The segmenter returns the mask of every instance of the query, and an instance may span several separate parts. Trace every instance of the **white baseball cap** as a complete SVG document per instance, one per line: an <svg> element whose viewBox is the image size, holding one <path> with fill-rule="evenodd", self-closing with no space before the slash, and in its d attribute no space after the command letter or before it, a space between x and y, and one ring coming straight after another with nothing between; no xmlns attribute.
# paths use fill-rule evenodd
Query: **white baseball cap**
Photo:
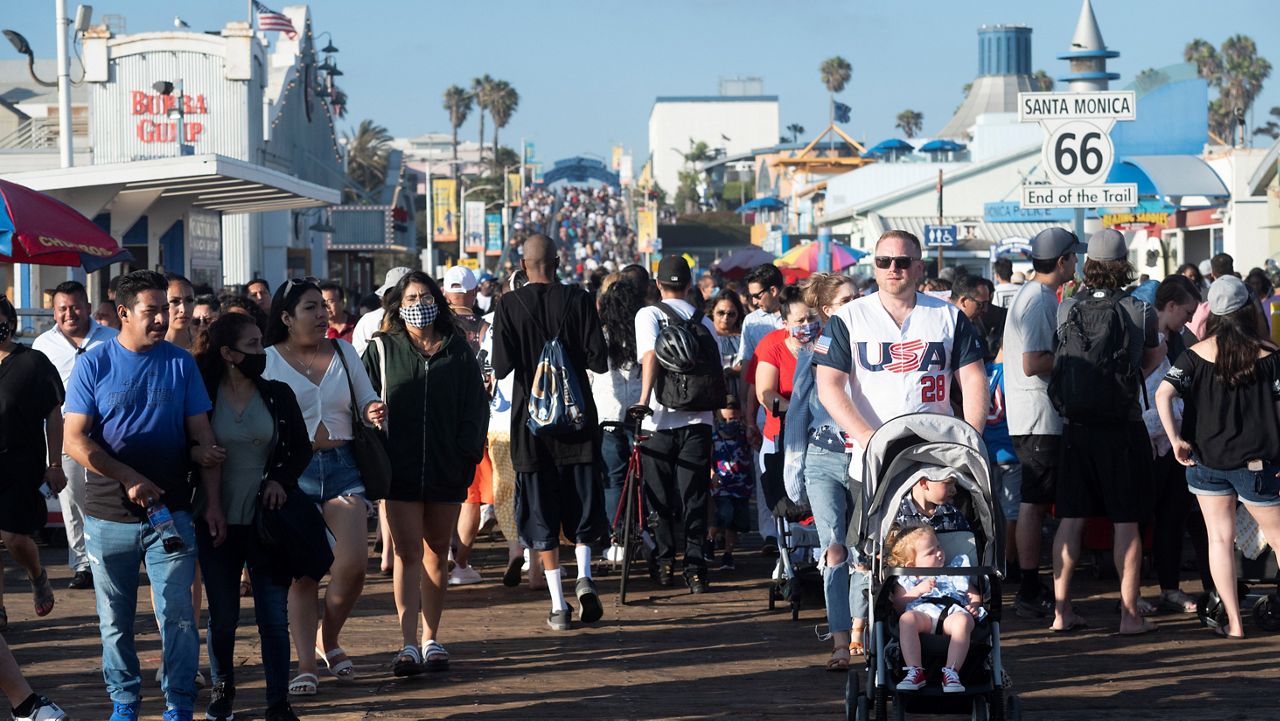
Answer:
<svg viewBox="0 0 1280 721"><path fill-rule="evenodd" d="M395 267L388 270L384 277L384 284L374 292L380 297L383 296L387 291L394 287L407 275L412 272L411 268L401 266Z"/></svg>
<svg viewBox="0 0 1280 721"><path fill-rule="evenodd" d="M446 273L443 280L443 292L450 293L465 293L474 290L478 284L476 277L470 269L464 266L452 266Z"/></svg>

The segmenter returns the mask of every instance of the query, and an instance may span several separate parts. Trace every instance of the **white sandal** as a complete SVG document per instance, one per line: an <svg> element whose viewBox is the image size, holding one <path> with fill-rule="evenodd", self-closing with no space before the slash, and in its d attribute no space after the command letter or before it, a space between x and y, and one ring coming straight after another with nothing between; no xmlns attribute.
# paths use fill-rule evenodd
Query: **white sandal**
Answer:
<svg viewBox="0 0 1280 721"><path fill-rule="evenodd" d="M397 677L404 677L421 675L425 670L421 653L417 647L412 645L407 645L394 657L392 667L393 675Z"/></svg>
<svg viewBox="0 0 1280 721"><path fill-rule="evenodd" d="M334 663L332 659L338 656L347 656L346 652L340 647L336 647L326 653L319 648L314 649L318 658L323 660L330 674L341 683L351 683L357 680L353 662L348 657L342 661Z"/></svg>
<svg viewBox="0 0 1280 721"><path fill-rule="evenodd" d="M315 674L309 673L301 673L292 680L288 686L288 694L291 696L313 696L317 694L318 684L318 678Z"/></svg>
<svg viewBox="0 0 1280 721"><path fill-rule="evenodd" d="M426 671L433 672L440 672L449 670L449 655L442 644L434 640L429 640L422 647L421 655L424 660L424 667Z"/></svg>

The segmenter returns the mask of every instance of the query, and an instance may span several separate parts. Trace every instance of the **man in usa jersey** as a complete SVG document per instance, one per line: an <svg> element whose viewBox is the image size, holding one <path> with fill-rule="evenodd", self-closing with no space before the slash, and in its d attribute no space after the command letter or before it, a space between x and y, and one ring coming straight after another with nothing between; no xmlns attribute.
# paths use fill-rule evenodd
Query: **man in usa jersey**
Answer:
<svg viewBox="0 0 1280 721"><path fill-rule="evenodd" d="M965 420L981 434L986 424L988 394L981 335L966 317L953 305L915 290L924 273L921 243L912 233L891 229L877 241L874 260L878 292L847 303L832 316L814 350L818 399L855 444L850 474L855 481L861 478L861 455L871 435L884 422L905 413L928 412L952 415L949 395L953 373L959 382Z"/></svg>

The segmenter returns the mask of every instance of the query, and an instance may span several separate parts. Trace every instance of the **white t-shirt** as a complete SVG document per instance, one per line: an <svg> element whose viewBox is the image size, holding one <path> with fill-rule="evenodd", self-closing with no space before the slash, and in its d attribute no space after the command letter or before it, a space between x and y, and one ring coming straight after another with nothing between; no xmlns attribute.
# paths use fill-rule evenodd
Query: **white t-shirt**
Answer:
<svg viewBox="0 0 1280 721"><path fill-rule="evenodd" d="M358 356L362 357L367 346L373 335L379 330L385 313L383 309L379 308L367 313L360 318L353 331L351 344Z"/></svg>
<svg viewBox="0 0 1280 721"><path fill-rule="evenodd" d="M61 378L64 388L67 386L76 361L80 355L117 336L118 331L90 319L88 330L84 339L78 348L56 325L33 340L32 349L43 353L57 370Z"/></svg>
<svg viewBox="0 0 1280 721"><path fill-rule="evenodd" d="M1006 414L1010 436L1041 435L1062 435L1064 423L1048 397L1048 377L1026 376L1023 366L1023 354L1037 352L1053 352L1058 304L1055 290L1035 280L1030 280L1023 284L1009 305L1003 338L1005 359L1004 369Z"/></svg>
<svg viewBox="0 0 1280 721"><path fill-rule="evenodd" d="M784 326L784 322L780 313L767 313L762 310L758 309L748 314L744 319L742 327L741 340L736 361L742 364L744 373L754 353L756 347L765 335Z"/></svg>
<svg viewBox="0 0 1280 721"><path fill-rule="evenodd" d="M505 435L509 436L511 432L511 417L513 390L515 375L513 373L496 381L490 401L490 416L488 433ZM480 343L480 351L478 356L487 383L493 376L492 362L493 352L493 328L494 312L484 316L486 327Z"/></svg>
<svg viewBox="0 0 1280 721"><path fill-rule="evenodd" d="M814 363L849 373L851 398L857 411L872 429L878 429L884 422L902 414L924 412L952 415L949 394L955 370L974 362L982 363L984 354L980 335L968 319L953 305L923 293L916 293L916 305L900 328L884 307L877 293L846 303L832 316L813 350Z"/></svg>
<svg viewBox="0 0 1280 721"><path fill-rule="evenodd" d="M994 293L991 302L994 305L1007 309L1020 288L1021 285L1010 283L1000 283L995 286Z"/></svg>
<svg viewBox="0 0 1280 721"><path fill-rule="evenodd" d="M714 421L712 412L677 411L668 409L658 402L656 387L652 391L649 406L653 411L653 415L645 419L642 427L646 430L670 430L698 424L710 424ZM655 347L656 341L661 328L670 318L658 307L644 307L637 313L635 321L637 348L637 356L641 358ZM687 319L693 316L696 308L683 299L667 299L662 301L683 318ZM712 321L704 316L702 322L714 337L718 337Z"/></svg>

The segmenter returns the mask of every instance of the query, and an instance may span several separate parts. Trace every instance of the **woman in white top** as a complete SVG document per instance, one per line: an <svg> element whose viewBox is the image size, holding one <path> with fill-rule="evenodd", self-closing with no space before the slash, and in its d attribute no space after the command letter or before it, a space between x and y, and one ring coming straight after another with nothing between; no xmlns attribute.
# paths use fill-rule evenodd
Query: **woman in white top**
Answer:
<svg viewBox="0 0 1280 721"><path fill-rule="evenodd" d="M316 580L307 578L293 582L289 595L290 626L299 660L299 673L289 685L290 695L315 695L317 686L317 655L324 658L331 674L341 682L355 681L355 669L338 642L338 636L362 591L368 554L366 522L368 510L364 486L349 445L355 421L381 426L386 412L351 345L342 340L327 341L328 316L319 287L311 280L292 280L279 287L274 295L266 333L267 359L265 378L285 382L294 392L310 434L314 453L311 463L299 479L299 488L321 507L326 522L335 538L334 559L317 634ZM354 387L361 418L353 418L350 387Z"/></svg>

